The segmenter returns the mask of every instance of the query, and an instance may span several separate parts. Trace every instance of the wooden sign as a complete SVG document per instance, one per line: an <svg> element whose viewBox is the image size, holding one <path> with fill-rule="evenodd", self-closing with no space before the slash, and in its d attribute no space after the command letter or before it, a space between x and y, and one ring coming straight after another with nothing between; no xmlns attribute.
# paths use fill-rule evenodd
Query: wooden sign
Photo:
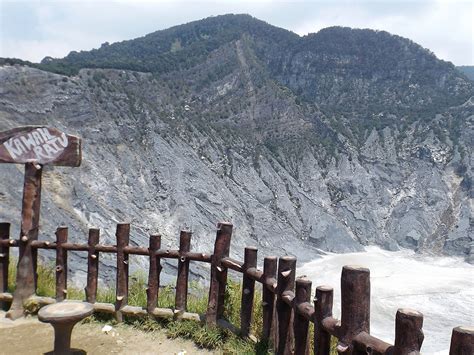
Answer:
<svg viewBox="0 0 474 355"><path fill-rule="evenodd" d="M33 162L43 165L71 166L75 167L79 166L81 162L81 139L75 136L66 134L54 128L39 126L29 126L17 128L4 132L0 132L0 163L11 163L24 164Z"/></svg>
<svg viewBox="0 0 474 355"><path fill-rule="evenodd" d="M81 139L75 136L65 134L57 129L43 126L28 126L14 129L0 133L0 163L8 163L25 164L25 169L22 208L22 215L20 237L18 241L19 245L19 252L16 287L10 309L5 315L13 320L23 316L23 305L27 299L35 293L37 277L36 269L37 263L37 254L30 243L37 240L39 227L42 175L43 165L53 165L78 167L81 162Z"/></svg>

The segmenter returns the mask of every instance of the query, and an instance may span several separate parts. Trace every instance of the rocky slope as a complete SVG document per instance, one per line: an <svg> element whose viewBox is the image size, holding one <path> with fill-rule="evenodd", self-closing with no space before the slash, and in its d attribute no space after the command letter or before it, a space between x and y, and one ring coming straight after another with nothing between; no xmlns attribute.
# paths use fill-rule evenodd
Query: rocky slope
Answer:
<svg viewBox="0 0 474 355"><path fill-rule="evenodd" d="M246 245L257 245L263 255L293 253L303 260L313 259L320 251L343 252L361 250L364 245L375 244L389 249L408 248L427 253L463 255L469 260L474 260L472 198L474 86L449 63L438 60L433 54L406 39L381 32L333 27L302 38L247 16L223 16L199 21L152 34L140 39L104 46L91 52L73 53L61 60L46 59L41 65L3 65L0 69L0 130L26 124L46 124L83 137L84 159L81 168L46 168L42 215L42 238L52 238L55 227L62 222L71 227L70 239L83 242L88 225L104 228L104 241L114 242L114 222L131 221L133 244L146 245L149 231L160 231L165 245L176 246L179 227L189 227L194 231L193 248L202 251L212 250L215 222L228 219L236 225L231 254L240 258ZM2 181L0 188L0 220L19 222L23 171L17 166L1 165ZM77 269L84 271L86 265L73 253ZM105 265L114 265L114 260L104 260Z"/></svg>

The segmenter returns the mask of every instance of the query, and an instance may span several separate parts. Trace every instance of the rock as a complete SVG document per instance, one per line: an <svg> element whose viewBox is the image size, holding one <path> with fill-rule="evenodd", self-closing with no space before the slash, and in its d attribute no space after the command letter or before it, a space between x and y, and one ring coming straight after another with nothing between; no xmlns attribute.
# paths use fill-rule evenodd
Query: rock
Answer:
<svg viewBox="0 0 474 355"><path fill-rule="evenodd" d="M147 246L149 233L161 233L163 245L177 248L180 227L193 229L192 250L212 253L216 222L232 221L235 227L230 254L243 260L243 246L256 245L260 255L296 254L300 263L316 258L321 250L335 252L361 251L366 245L378 245L388 249L409 248L422 252L466 256L470 261L473 223L470 204L473 158L469 147L474 135L472 106L463 105L473 90L473 84L463 80L452 66L442 63L418 47L408 43L402 54L413 59L413 67L401 68L385 77L381 70L363 66L351 56L344 58L343 46L331 55L315 51L330 33L344 43L343 34L373 38L387 35L334 30L303 40L293 57L261 39L246 36L224 43L205 55L195 65L152 74L119 69L82 69L64 82L64 76L24 66L0 66L0 131L27 124L45 124L83 137L83 164L77 169L45 168L43 187L40 239L51 240L59 223L69 226L70 242L86 242L88 227L101 227L101 243L115 244L115 223L123 221L132 222L131 240L135 245ZM23 172L16 166L1 165L0 218L13 223L12 235L18 235ZM79 279L84 277L87 265L81 253L70 253L70 265ZM115 259L105 253L100 259L104 279L114 278ZM421 100L435 99L447 97L434 108L428 105L420 108L423 117L414 116L408 109ZM173 262L165 265L163 281L174 283ZM208 268L192 265L193 277L208 277ZM447 77L443 85L433 86L430 75ZM397 48L405 39L387 37L387 41ZM146 260L131 262L132 270L139 270ZM55 256L46 250L41 256L47 259ZM383 106L369 106L371 98ZM283 54L280 65L272 60ZM401 90L410 83L412 92ZM427 84L418 80L427 74ZM115 49L113 44L99 51ZM327 61L325 68L315 65Z"/></svg>

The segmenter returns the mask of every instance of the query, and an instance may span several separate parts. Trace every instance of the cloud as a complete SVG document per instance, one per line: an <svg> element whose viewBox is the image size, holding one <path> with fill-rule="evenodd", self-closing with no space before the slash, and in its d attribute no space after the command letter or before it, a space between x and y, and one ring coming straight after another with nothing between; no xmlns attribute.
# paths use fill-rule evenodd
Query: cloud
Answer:
<svg viewBox="0 0 474 355"><path fill-rule="evenodd" d="M344 0L330 1L311 1L307 0L287 1L270 0L250 1L193 1L189 0L171 1L133 1L129 0L103 1L84 0L80 1L64 0L60 1L22 0L16 1L0 0L0 57L15 57L37 61L46 56L63 57L73 50L88 50L99 47L105 41L112 42L139 37L151 32L213 15L229 13L248 13L271 24L291 30L302 35L335 25L383 30L409 38L434 52L439 58L452 61L456 64L473 64L473 3L468 1L420 0L405 1L385 0L357 1Z"/></svg>

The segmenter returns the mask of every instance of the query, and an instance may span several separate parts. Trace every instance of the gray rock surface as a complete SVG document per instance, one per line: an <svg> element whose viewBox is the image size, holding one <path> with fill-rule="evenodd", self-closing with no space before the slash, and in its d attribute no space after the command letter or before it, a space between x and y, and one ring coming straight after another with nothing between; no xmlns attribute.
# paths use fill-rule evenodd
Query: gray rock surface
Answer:
<svg viewBox="0 0 474 355"><path fill-rule="evenodd" d="M77 76L68 77L22 66L0 66L0 130L26 125L44 124L83 137L83 165L79 168L45 168L44 176L40 239L53 240L55 227L62 223L70 227L70 239L75 242L85 242L89 226L102 228L102 242L113 244L115 223L125 221L132 222L132 244L147 246L149 232L161 232L164 246L177 247L179 229L184 227L193 229L192 250L212 251L216 222L231 220L235 227L231 250L232 256L242 259L244 246L256 245L263 255L295 254L301 262L315 258L321 252L347 252L361 250L367 245L377 245L388 249L409 248L425 253L463 255L470 262L474 261L472 187L473 99L444 111L432 121L457 117L463 126L456 146L448 137L444 142L434 133L430 124L408 123L403 132L396 126L367 130L360 146L343 130L329 130L331 117L309 104L295 104L295 96L277 81L257 78L266 78L249 48L240 40L214 51L203 64L183 72L177 77L110 69L82 69ZM22 167L13 165L0 165L0 220L13 222L15 236L18 232L22 186ZM223 60L234 64L228 73L197 89L197 78L216 68ZM334 132L335 154L326 146L314 145L314 139L304 135L313 130ZM87 266L80 253L71 253L75 271L82 276ZM103 265L113 267L115 260L104 254ZM296 77L290 75L288 85L299 85Z"/></svg>

